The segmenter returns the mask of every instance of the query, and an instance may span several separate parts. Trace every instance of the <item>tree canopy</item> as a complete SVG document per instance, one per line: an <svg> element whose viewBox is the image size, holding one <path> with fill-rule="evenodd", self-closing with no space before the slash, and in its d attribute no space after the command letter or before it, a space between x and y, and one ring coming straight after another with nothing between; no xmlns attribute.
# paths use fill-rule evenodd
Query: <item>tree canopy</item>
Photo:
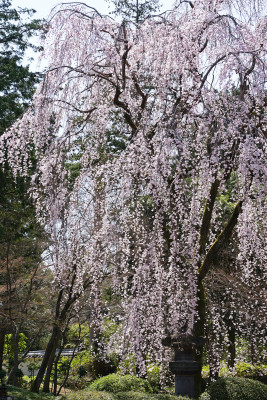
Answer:
<svg viewBox="0 0 267 400"><path fill-rule="evenodd" d="M34 73L29 71L29 67L21 65L26 49L30 47L34 49L36 48L29 40L40 28L40 22L32 18L34 10L24 9L18 10L11 8L11 2L7 0L2 0L0 7L0 90L1 94L0 99L0 133L3 133L5 129L9 127L21 114L29 103L34 91L34 86L38 80L38 76ZM31 18L29 22L27 18Z"/></svg>

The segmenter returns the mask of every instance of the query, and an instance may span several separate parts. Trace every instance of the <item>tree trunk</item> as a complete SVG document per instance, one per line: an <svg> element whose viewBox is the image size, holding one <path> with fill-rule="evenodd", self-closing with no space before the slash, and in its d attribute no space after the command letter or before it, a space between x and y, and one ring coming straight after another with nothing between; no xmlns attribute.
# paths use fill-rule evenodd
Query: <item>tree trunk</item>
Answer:
<svg viewBox="0 0 267 400"><path fill-rule="evenodd" d="M53 363L55 354L58 341L60 337L61 332L58 326L54 325L53 331L46 349L42 362L41 366L35 379L32 385L32 391L38 393L45 374L46 370L50 365L52 359L52 365ZM49 378L50 380L50 376L49 374ZM50 373L51 375L51 370Z"/></svg>
<svg viewBox="0 0 267 400"><path fill-rule="evenodd" d="M193 332L194 336L204 338L205 320L205 310L206 304L205 289L202 280L198 280L198 291L197 312L197 316L194 325ZM195 377L195 397L197 398L201 395L202 377L201 373L203 362L203 355L204 343L195 350L195 360L199 363L200 367L198 372Z"/></svg>
<svg viewBox="0 0 267 400"><path fill-rule="evenodd" d="M54 369L54 377L53 382L54 386L53 391L54 396L57 396L57 392L58 376L57 372L58 366L59 356L58 354L55 360ZM61 354L60 352L59 354Z"/></svg>
<svg viewBox="0 0 267 400"><path fill-rule="evenodd" d="M58 344L61 339L62 335L61 327L66 321L69 312L72 306L78 298L79 296L77 293L73 295L72 291L74 286L76 277L76 273L74 273L72 278L70 287L68 289L68 299L65 304L61 311L60 310L64 289L61 289L58 294L55 316L55 321L51 337L47 346L45 352L41 366L35 379L32 386L32 391L38 393L45 374L46 373L43 389L44 392L49 392L49 386L53 363L55 358L56 351ZM84 284L85 289L92 281L86 280Z"/></svg>
<svg viewBox="0 0 267 400"><path fill-rule="evenodd" d="M2 329L1 327L0 336L0 371L3 367L3 362L4 346L6 332L6 328L4 326Z"/></svg>
<svg viewBox="0 0 267 400"><path fill-rule="evenodd" d="M53 379L54 387L53 392L54 396L57 396L57 392L58 376L58 363L60 359L62 352L64 348L65 342L64 337L65 339L65 331L63 335L63 339L58 353L55 359L54 368L54 381Z"/></svg>
<svg viewBox="0 0 267 400"><path fill-rule="evenodd" d="M54 345L50 354L50 355L47 366L44 382L43 387L43 392L49 393L50 389L49 387L50 383L50 381L53 365L55 359L57 347L57 345L59 341L61 336L61 332L59 332L57 336L55 338Z"/></svg>
<svg viewBox="0 0 267 400"><path fill-rule="evenodd" d="M233 369L235 365L236 350L235 341L235 336L236 332L235 327L232 321L229 321L228 330L229 345L228 348L229 353L228 364L229 369Z"/></svg>

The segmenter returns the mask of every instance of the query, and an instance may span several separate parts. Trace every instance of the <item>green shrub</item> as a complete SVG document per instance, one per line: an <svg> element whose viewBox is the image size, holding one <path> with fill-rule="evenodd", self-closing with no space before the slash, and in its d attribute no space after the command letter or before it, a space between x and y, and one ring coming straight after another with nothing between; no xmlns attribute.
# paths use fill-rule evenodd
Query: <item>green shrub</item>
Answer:
<svg viewBox="0 0 267 400"><path fill-rule="evenodd" d="M32 378L31 378L26 375L25 374L22 378L22 380L21 384L22 388L27 389L29 390L31 387L32 382Z"/></svg>
<svg viewBox="0 0 267 400"><path fill-rule="evenodd" d="M202 367L202 378L209 378L210 373L210 369L209 365L206 365Z"/></svg>
<svg viewBox="0 0 267 400"><path fill-rule="evenodd" d="M185 400L189 398L184 397L171 395L167 394L153 394L136 392L130 391L132 392L109 393L105 392L87 391L80 391L78 392L73 392L64 397L63 396L64 400Z"/></svg>
<svg viewBox="0 0 267 400"><path fill-rule="evenodd" d="M88 367L88 371L94 380L95 379L96 379L103 376L107 376L112 374L116 372L117 369L114 360L110 359L102 359L97 357L93 357L92 361L89 365Z"/></svg>
<svg viewBox="0 0 267 400"><path fill-rule="evenodd" d="M66 384L65 387L72 390L82 390L86 388L92 383L92 379L87 375L81 377L77 374L71 373L69 376Z"/></svg>
<svg viewBox="0 0 267 400"><path fill-rule="evenodd" d="M241 364L241 362L237 364L236 369L237 374L244 375L257 375L261 376L263 375L267 375L267 365L253 365L246 363L242 362Z"/></svg>
<svg viewBox="0 0 267 400"><path fill-rule="evenodd" d="M147 380L151 386L153 391L153 393L158 393L160 390L161 385L160 378L161 380L162 369L159 365L153 364L152 363L147 366Z"/></svg>
<svg viewBox="0 0 267 400"><path fill-rule="evenodd" d="M115 400L184 400L188 399L188 397L176 396L168 394L150 394L146 393L130 392L126 392L122 393L117 393L117 399Z"/></svg>
<svg viewBox="0 0 267 400"><path fill-rule="evenodd" d="M150 385L146 380L130 375L111 374L100 378L93 382L88 388L90 390L101 391L105 391L114 393L121 392L134 391L152 393L153 391Z"/></svg>
<svg viewBox="0 0 267 400"><path fill-rule="evenodd" d="M243 362L239 362L236 366L236 368L235 368L237 376L242 377L246 377L254 379L261 378L266 381L267 373L267 365L254 365L247 363Z"/></svg>
<svg viewBox="0 0 267 400"><path fill-rule="evenodd" d="M209 386L206 392L205 392L200 396L200 400L267 400L267 386L257 381L245 378L231 377L226 378L221 378L216 381Z"/></svg>
<svg viewBox="0 0 267 400"><path fill-rule="evenodd" d="M65 400L118 400L117 396L116 395L112 393L103 392L89 391L77 391L75 392L70 393L66 396L63 396L62 400L64 399Z"/></svg>

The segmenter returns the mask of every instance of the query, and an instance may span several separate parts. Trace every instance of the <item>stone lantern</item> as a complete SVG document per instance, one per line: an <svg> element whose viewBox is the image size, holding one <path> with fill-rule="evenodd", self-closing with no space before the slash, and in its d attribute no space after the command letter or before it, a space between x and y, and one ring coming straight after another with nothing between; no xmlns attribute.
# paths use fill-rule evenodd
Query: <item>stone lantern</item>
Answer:
<svg viewBox="0 0 267 400"><path fill-rule="evenodd" d="M175 395L180 395L184 396L195 397L197 392L196 388L195 379L196 374L200 371L201 367L199 363L194 359L195 348L203 346L204 340L201 338L197 338L191 335L187 334L182 334L175 337L169 337L165 338L162 342L164 346L170 347L174 349L174 361L171 361L169 364L170 371L175 375Z"/></svg>

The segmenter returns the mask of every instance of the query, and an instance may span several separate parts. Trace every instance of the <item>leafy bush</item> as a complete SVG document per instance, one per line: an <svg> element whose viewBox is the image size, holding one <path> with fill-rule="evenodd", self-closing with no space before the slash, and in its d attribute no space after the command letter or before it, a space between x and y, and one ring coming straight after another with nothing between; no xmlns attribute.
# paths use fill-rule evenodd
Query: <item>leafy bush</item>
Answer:
<svg viewBox="0 0 267 400"><path fill-rule="evenodd" d="M31 387L32 382L32 378L31 378L26 375L25 374L22 378L21 384L22 388L26 389L30 389Z"/></svg>
<svg viewBox="0 0 267 400"><path fill-rule="evenodd" d="M241 377L248 376L262 376L267 375L267 365L254 365L247 363L243 362L239 362L236 366L236 368L235 368L237 376Z"/></svg>
<svg viewBox="0 0 267 400"><path fill-rule="evenodd" d="M63 400L185 400L189 398L184 397L171 395L167 394L154 394L135 392L128 392L112 393L92 391L81 391L77 392L74 392L67 395Z"/></svg>
<svg viewBox="0 0 267 400"><path fill-rule="evenodd" d="M69 375L67 383L65 386L70 389L77 390L77 389L81 390L88 386L92 382L93 378L90 372L90 368L92 368L93 358L90 351L85 350L78 353L72 361Z"/></svg>
<svg viewBox="0 0 267 400"><path fill-rule="evenodd" d="M184 400L188 399L188 397L176 396L168 394L152 394L133 392L125 392L123 393L117 393L117 399L115 400Z"/></svg>
<svg viewBox="0 0 267 400"><path fill-rule="evenodd" d="M147 368L147 380L151 386L154 393L156 393L160 391L161 384L160 379L161 379L162 369L159 365L153 364L151 363Z"/></svg>
<svg viewBox="0 0 267 400"><path fill-rule="evenodd" d="M231 377L226 378L221 378L216 381L209 386L206 392L205 392L200 396L200 400L267 400L267 386L257 381L245 378Z"/></svg>
<svg viewBox="0 0 267 400"><path fill-rule="evenodd" d="M91 380L90 376L84 375L86 376L81 377L77 374L75 374L71 373L68 378L68 380L65 386L67 388L71 390L82 390L86 388L92 383L92 378Z"/></svg>
<svg viewBox="0 0 267 400"><path fill-rule="evenodd" d="M88 367L88 371L94 380L102 376L107 376L113 374L117 370L116 365L112 359L104 359L96 357L94 357Z"/></svg>
<svg viewBox="0 0 267 400"><path fill-rule="evenodd" d="M65 400L118 400L117 396L116 395L112 393L103 392L89 391L76 391L78 392L73 392L68 394L67 396L63 396L62 400L64 399Z"/></svg>
<svg viewBox="0 0 267 400"><path fill-rule="evenodd" d="M210 369L209 365L206 365L202 367L202 378L208 378L210 373Z"/></svg>
<svg viewBox="0 0 267 400"><path fill-rule="evenodd" d="M130 375L111 374L100 378L91 384L88 389L98 391L105 391L114 393L132 391L132 390L142 392L152 393L153 391L150 384L146 380Z"/></svg>

